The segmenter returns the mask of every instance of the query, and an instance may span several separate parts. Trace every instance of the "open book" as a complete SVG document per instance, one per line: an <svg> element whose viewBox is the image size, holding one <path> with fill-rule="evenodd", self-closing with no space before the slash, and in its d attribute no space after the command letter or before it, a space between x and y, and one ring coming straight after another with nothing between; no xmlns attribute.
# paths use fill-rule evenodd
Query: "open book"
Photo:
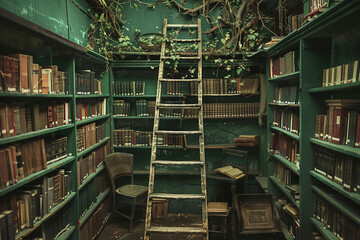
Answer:
<svg viewBox="0 0 360 240"><path fill-rule="evenodd" d="M214 170L225 175L229 177L234 179L238 179L244 177L245 175L240 169L232 167L233 166L224 166L226 167L222 167Z"/></svg>

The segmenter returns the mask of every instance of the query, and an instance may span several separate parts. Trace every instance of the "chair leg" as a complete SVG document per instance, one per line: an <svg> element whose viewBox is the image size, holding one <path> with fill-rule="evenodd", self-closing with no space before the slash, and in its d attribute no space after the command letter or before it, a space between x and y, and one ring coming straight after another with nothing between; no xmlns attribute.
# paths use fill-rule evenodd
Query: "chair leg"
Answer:
<svg viewBox="0 0 360 240"><path fill-rule="evenodd" d="M133 227L135 212L136 207L135 200L135 198L132 202L131 206L131 210L130 223L130 232L133 232Z"/></svg>

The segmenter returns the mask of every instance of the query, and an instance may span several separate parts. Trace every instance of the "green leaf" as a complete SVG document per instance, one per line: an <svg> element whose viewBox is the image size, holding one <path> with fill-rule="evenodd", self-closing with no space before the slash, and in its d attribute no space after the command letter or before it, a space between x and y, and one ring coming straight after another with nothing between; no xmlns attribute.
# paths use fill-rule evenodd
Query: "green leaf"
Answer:
<svg viewBox="0 0 360 240"><path fill-rule="evenodd" d="M153 71L154 67L154 66L150 66L150 67Z"/></svg>
<svg viewBox="0 0 360 240"><path fill-rule="evenodd" d="M229 75L227 75L223 78L228 79L231 77L230 73Z"/></svg>
<svg viewBox="0 0 360 240"><path fill-rule="evenodd" d="M238 68L236 72L238 76L239 74L240 76L240 74L242 70L239 68Z"/></svg>

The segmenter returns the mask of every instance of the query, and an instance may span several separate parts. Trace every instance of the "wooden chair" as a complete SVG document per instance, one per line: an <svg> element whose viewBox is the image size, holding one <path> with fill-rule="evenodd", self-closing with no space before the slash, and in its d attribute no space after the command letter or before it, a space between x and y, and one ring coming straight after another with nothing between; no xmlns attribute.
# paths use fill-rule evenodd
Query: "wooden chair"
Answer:
<svg viewBox="0 0 360 240"><path fill-rule="evenodd" d="M107 156L105 160L105 165L109 175L112 189L113 197L113 211L123 217L130 220L129 229L132 233L135 217L135 210L137 205L142 202L146 201L148 188L144 186L136 185L133 184L133 155L128 153L114 153ZM124 207L124 205L129 205L131 206L129 215L122 211L120 207ZM130 180L130 184L124 184L126 179Z"/></svg>

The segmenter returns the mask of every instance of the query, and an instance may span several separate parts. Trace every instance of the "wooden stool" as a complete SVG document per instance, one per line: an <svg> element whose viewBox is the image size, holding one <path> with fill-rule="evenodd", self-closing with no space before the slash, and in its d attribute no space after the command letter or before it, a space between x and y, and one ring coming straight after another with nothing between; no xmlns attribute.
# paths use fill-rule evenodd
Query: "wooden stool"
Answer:
<svg viewBox="0 0 360 240"><path fill-rule="evenodd" d="M227 240L229 236L230 236L229 231L231 224L230 218L232 209L231 207L228 207L226 213L208 213L209 229L209 239L212 240Z"/></svg>

